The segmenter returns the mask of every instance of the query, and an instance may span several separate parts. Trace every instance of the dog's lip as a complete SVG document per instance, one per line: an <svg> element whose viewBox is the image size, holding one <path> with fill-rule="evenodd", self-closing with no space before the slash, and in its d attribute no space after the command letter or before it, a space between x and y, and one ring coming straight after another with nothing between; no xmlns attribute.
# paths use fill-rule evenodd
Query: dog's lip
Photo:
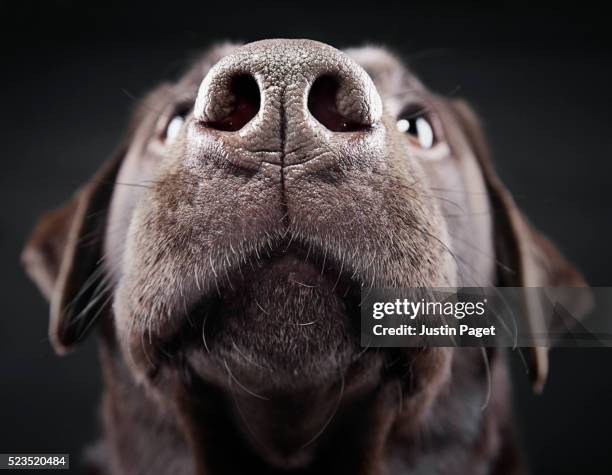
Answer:
<svg viewBox="0 0 612 475"><path fill-rule="evenodd" d="M362 285L355 272L345 263L338 264L331 254L313 245L305 245L294 239L288 238L262 252L255 253L240 266L232 269L223 275L224 279L219 278L211 291L202 294L193 305L185 310L177 311L177 317L182 319L179 330L158 342L161 350L159 355L167 361L172 361L175 355L184 345L185 339L193 340L198 328L203 330L206 319L214 317L216 307L222 304L228 293L234 292L231 287L244 278L244 272L247 268L252 272L259 268L284 260L290 260L302 265L306 264L316 270L321 275L326 277L336 295L345 302L347 312L352 316L354 320L358 318L361 298L360 294ZM294 279L293 284L311 287L311 282ZM206 342L197 335L198 340L206 346Z"/></svg>
<svg viewBox="0 0 612 475"><path fill-rule="evenodd" d="M224 276L217 279L214 289L202 295L188 313L198 306L220 300L232 289L233 285L245 279L244 272L248 270L254 274L256 270L279 261L293 261L298 264L307 265L316 270L330 282L336 294L345 300L350 292L360 290L361 283L357 275L346 262L338 263L332 256L330 252L313 245L305 245L295 239L285 238L275 245L266 250L253 254L241 265L229 270ZM312 282L299 280L294 277L292 282L297 285L307 286L314 286Z"/></svg>

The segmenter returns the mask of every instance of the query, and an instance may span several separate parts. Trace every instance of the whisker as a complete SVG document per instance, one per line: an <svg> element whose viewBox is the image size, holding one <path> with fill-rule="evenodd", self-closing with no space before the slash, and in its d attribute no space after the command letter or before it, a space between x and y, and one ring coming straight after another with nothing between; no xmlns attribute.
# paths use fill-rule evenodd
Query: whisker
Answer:
<svg viewBox="0 0 612 475"><path fill-rule="evenodd" d="M324 432L330 424L335 416L339 408L342 399L344 394L345 385L344 374L341 374L341 384L340 388L339 395L336 402L332 412L330 416L319 430L309 441L304 444L301 448L307 447L317 440Z"/></svg>
<svg viewBox="0 0 612 475"><path fill-rule="evenodd" d="M138 97L125 88L121 88L122 93L127 97L132 100L137 102L137 107L142 108L157 115L163 115L164 111L152 107L143 100L143 97Z"/></svg>
<svg viewBox="0 0 612 475"><path fill-rule="evenodd" d="M79 299L84 295L86 291L90 289L94 284L98 284L100 278L104 272L104 266L98 266L90 275L86 280L79 290L75 296L65 307L65 311L70 311L74 306Z"/></svg>
<svg viewBox="0 0 612 475"><path fill-rule="evenodd" d="M496 264L501 268L510 273L514 274L517 272L493 256L479 248L469 241L463 238L457 236L449 232L449 235L452 240L460 242L465 245L469 247L476 252L477 252L486 257Z"/></svg>
<svg viewBox="0 0 612 475"><path fill-rule="evenodd" d="M84 183L95 184L105 186L120 186L135 187L142 188L151 189L154 187L139 183L132 183L126 182L110 181L98 180L90 179L79 183Z"/></svg>
<svg viewBox="0 0 612 475"><path fill-rule="evenodd" d="M292 279L291 282L303 287L308 288L317 288L320 286L318 285L311 285Z"/></svg>
<svg viewBox="0 0 612 475"><path fill-rule="evenodd" d="M269 315L271 314L263 308L259 303L257 299L255 297L255 303L258 308L259 308L264 314Z"/></svg>
<svg viewBox="0 0 612 475"><path fill-rule="evenodd" d="M84 328L79 332L77 339L79 342L83 338L98 319L112 299L114 295L111 293L103 302Z"/></svg>
<svg viewBox="0 0 612 475"><path fill-rule="evenodd" d="M231 370L227 362L227 360L222 360L224 361L224 365L229 375L236 384L237 386L250 395L259 399L265 400L269 400L270 399L266 397L258 394L254 392L242 384L236 379Z"/></svg>
<svg viewBox="0 0 612 475"><path fill-rule="evenodd" d="M492 390L492 381L489 357L487 353L486 348L482 347L480 348L483 359L486 375L486 391L485 398L481 407L481 411L484 411L487 407L490 401Z"/></svg>
<svg viewBox="0 0 612 475"><path fill-rule="evenodd" d="M234 349L244 360L253 365L262 369L264 369L270 371L270 369L256 362L250 358L242 352L232 339L232 345Z"/></svg>
<svg viewBox="0 0 612 475"><path fill-rule="evenodd" d="M401 381L399 379L395 379L398 389L398 415L403 413L403 389Z"/></svg>
<svg viewBox="0 0 612 475"><path fill-rule="evenodd" d="M202 337L204 348L206 349L207 353L210 353L210 349L207 343L206 334L205 336L205 331L207 319L208 318L207 316L203 319L202 330Z"/></svg>
<svg viewBox="0 0 612 475"><path fill-rule="evenodd" d="M244 423L247 430L254 442L264 448L269 449L267 445L262 441L258 438L256 433L250 424L239 403L234 391L230 391L230 393L235 405L236 405L237 411L240 417ZM228 382L230 389L233 385L233 381L230 375L228 373Z"/></svg>

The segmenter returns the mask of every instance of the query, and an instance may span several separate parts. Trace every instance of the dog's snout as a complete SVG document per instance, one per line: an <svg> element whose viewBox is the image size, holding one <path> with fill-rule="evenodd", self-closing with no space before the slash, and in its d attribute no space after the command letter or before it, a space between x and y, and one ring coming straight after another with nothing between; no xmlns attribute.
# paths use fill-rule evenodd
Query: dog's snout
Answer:
<svg viewBox="0 0 612 475"><path fill-rule="evenodd" d="M320 155L319 149L334 150L334 135L345 132L366 132L380 120L382 112L381 100L370 77L359 65L343 52L324 44L308 40L268 40L249 44L236 50L217 63L209 72L200 85L194 112L197 123L206 131L239 132L231 135L215 135L215 141L223 143L224 157L248 168L263 162L286 166L306 162Z"/></svg>

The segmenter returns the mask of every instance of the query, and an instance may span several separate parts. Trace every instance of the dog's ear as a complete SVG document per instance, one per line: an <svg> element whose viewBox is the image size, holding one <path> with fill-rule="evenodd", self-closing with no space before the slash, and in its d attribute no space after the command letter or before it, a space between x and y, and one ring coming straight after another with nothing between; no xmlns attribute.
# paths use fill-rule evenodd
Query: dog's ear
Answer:
<svg viewBox="0 0 612 475"><path fill-rule="evenodd" d="M118 171L127 147L127 140L112 158L82 187L75 194L67 204L42 216L27 242L22 255L22 262L28 274L51 304L49 335L52 343L57 353L63 353L86 333L105 303L96 298L105 283L101 265L103 239L108 209Z"/></svg>
<svg viewBox="0 0 612 475"><path fill-rule="evenodd" d="M497 273L499 286L517 287L586 287L587 285L581 274L561 254L554 245L533 227L519 209L510 193L498 177L489 158L488 149L477 117L464 100L454 100L451 104L451 108L478 162L487 186L494 223L494 240L498 266ZM548 348L534 345L529 351L529 363L534 389L540 393L545 382L548 369ZM575 317L582 317L588 312L591 306L590 294L584 293L584 298L560 303ZM531 334L542 334L546 332L546 325L542 318L542 313L536 311L527 316Z"/></svg>
<svg viewBox="0 0 612 475"><path fill-rule="evenodd" d="M120 167L136 136L153 130L163 108L175 94L173 86L163 83L145 97L134 110L124 138L114 154L75 194L67 204L42 216L26 244L22 254L22 262L28 274L50 303L49 337L57 353L64 353L90 330L96 320L110 304L109 279L102 262L104 241L108 212Z"/></svg>

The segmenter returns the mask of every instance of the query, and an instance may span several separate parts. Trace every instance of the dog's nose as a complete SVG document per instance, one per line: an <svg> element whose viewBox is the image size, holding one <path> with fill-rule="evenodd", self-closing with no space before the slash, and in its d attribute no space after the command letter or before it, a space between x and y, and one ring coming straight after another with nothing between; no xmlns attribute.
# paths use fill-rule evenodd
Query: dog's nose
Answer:
<svg viewBox="0 0 612 475"><path fill-rule="evenodd" d="M330 46L310 40L266 40L245 45L224 58L209 71L200 86L194 110L195 118L201 133L212 135L226 158L248 168L256 167L265 162L288 167L321 157L334 148L337 140L344 142L348 135L357 133L366 134L380 121L382 112L381 100L370 77L358 64L345 54Z"/></svg>

